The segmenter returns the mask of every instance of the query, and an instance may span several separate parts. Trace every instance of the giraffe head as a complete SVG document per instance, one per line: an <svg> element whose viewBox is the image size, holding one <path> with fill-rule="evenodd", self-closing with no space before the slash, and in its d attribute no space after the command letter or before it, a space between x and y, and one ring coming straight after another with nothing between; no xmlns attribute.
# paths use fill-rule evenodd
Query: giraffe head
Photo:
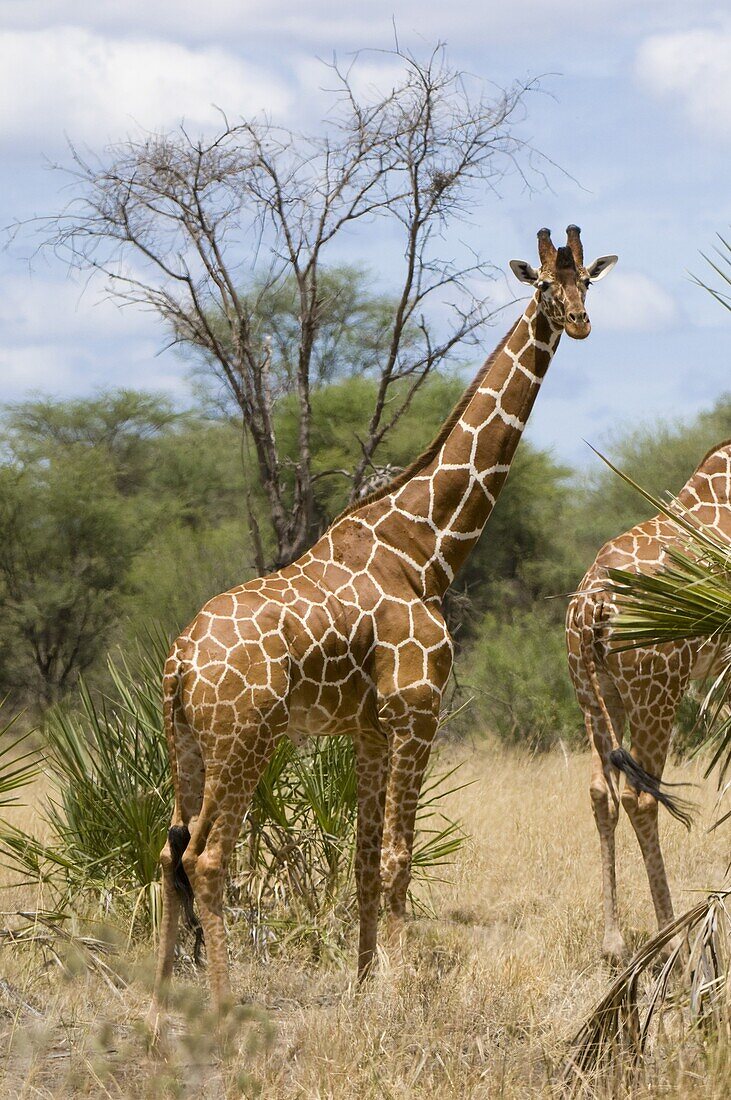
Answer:
<svg viewBox="0 0 731 1100"><path fill-rule="evenodd" d="M589 284L604 277L616 264L617 256L612 255L599 257L587 267L584 263L579 227L572 224L567 227L567 244L557 249L551 241L550 230L543 228L537 232L540 266L538 271L525 261L517 260L510 261L510 267L519 280L536 288L536 297L541 308L551 321L574 339L585 339L592 328L584 305Z"/></svg>

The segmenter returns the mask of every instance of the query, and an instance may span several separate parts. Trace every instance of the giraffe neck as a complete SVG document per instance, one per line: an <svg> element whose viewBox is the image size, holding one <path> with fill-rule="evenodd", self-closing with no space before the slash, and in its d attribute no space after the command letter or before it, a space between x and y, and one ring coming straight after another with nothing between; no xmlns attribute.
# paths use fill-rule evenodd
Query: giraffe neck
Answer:
<svg viewBox="0 0 731 1100"><path fill-rule="evenodd" d="M503 346L492 362L475 393L435 458L390 497L391 507L378 524L379 539L405 551L419 567L425 595L442 595L478 540L503 485L530 412L559 341L561 329L554 325L533 298Z"/></svg>

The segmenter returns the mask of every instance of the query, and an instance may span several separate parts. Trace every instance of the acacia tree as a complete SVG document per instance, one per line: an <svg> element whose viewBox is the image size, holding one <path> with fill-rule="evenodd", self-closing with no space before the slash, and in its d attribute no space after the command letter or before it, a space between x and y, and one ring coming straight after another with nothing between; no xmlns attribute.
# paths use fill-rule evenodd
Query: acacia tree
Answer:
<svg viewBox="0 0 731 1100"><path fill-rule="evenodd" d="M465 220L475 199L515 169L525 178L532 152L514 131L532 82L519 83L489 97L447 64L441 46L423 62L397 48L394 55L402 66L402 79L387 94L357 93L354 67L331 66L331 106L317 134L294 133L266 119L231 122L223 114L219 132L209 138L193 138L182 125L173 133L129 139L89 158L73 148L72 197L65 210L45 220L46 240L73 266L102 273L116 299L154 310L166 324L174 341L195 349L238 406L251 440L274 531L277 567L301 555L316 533L311 446L313 367L322 317L333 309L325 273L328 258L357 224L388 221L400 237L403 262L398 273L374 370L377 376L375 400L352 479L352 497L358 496L377 450L428 375L458 346L470 343L490 317L489 301L481 289L495 269L478 254L461 264L447 254L444 229ZM286 368L262 319L268 311L259 307L285 283L297 289L295 352ZM291 471L278 446L273 413L279 397L294 391L298 406L298 454ZM401 399L391 401L396 386Z"/></svg>
<svg viewBox="0 0 731 1100"><path fill-rule="evenodd" d="M112 465L95 453L65 453L59 449L51 459L23 465L12 461L0 465L0 600L3 610L0 638L3 648L4 676L9 685L34 703L48 705L56 701L94 661L119 611L119 594L142 537L135 507L116 490Z"/></svg>
<svg viewBox="0 0 731 1100"><path fill-rule="evenodd" d="M0 419L0 640L2 683L30 705L55 703L93 665L120 614L122 597L134 559L149 538L156 512L146 505L142 492L152 459L151 441L168 433L178 418L165 401L148 395L122 391L88 400L55 401L42 399L8 407Z"/></svg>

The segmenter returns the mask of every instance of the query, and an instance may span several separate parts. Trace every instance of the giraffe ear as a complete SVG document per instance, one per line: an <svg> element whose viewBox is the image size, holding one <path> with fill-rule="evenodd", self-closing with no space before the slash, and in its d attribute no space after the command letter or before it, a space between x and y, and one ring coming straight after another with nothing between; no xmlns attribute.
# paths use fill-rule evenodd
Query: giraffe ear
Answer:
<svg viewBox="0 0 731 1100"><path fill-rule="evenodd" d="M597 258L587 269L589 277L592 282L598 281L610 272L616 264L618 259L617 255L609 255Z"/></svg>
<svg viewBox="0 0 731 1100"><path fill-rule="evenodd" d="M510 260L509 265L514 274L519 281L532 285L536 285L538 278L538 273L527 261L521 260Z"/></svg>

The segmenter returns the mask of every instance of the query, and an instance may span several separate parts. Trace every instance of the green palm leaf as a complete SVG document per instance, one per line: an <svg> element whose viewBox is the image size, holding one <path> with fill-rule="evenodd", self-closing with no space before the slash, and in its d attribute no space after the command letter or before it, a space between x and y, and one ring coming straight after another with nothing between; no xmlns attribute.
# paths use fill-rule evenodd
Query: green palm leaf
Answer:
<svg viewBox="0 0 731 1100"><path fill-rule="evenodd" d="M17 793L32 783L38 773L37 754L31 749L26 748L28 739L35 731L31 730L16 736L11 733L20 715L16 714L0 727L0 808L18 804ZM2 699L0 706L0 711L7 701Z"/></svg>

